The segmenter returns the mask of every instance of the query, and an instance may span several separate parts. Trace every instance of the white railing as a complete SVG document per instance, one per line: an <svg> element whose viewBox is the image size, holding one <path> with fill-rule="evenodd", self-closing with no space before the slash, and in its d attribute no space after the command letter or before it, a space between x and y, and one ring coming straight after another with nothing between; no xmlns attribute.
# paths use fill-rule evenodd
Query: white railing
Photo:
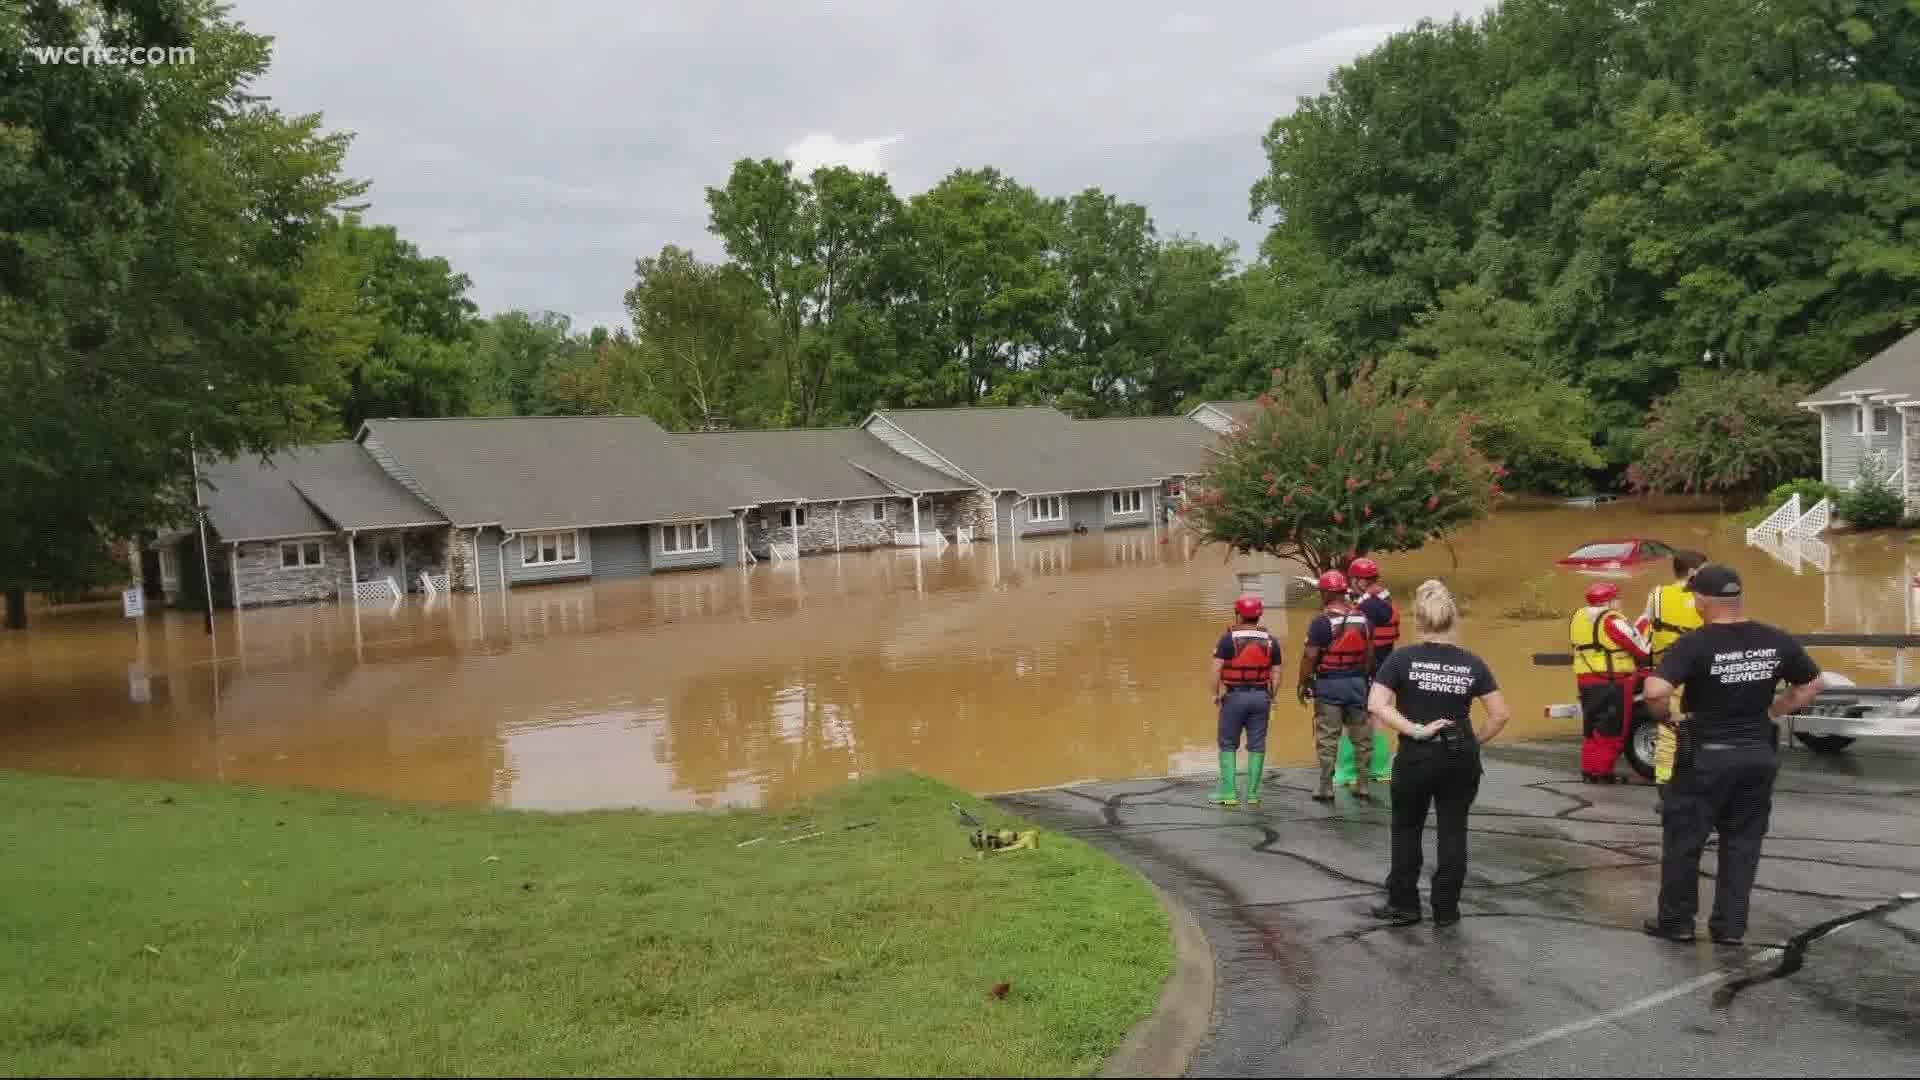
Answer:
<svg viewBox="0 0 1920 1080"><path fill-rule="evenodd" d="M936 530L924 530L917 535L910 531L896 531L893 535L895 545L903 547L930 546L943 548L949 544L944 534Z"/></svg>
<svg viewBox="0 0 1920 1080"><path fill-rule="evenodd" d="M356 603L388 602L397 604L400 599L400 588L391 576L378 579L358 582L353 586Z"/></svg>
<svg viewBox="0 0 1920 1080"><path fill-rule="evenodd" d="M1746 531L1746 539L1749 544L1755 544L1759 538L1771 534L1783 533L1801 517L1800 495L1796 492L1787 502L1767 516L1762 522Z"/></svg>
<svg viewBox="0 0 1920 1080"><path fill-rule="evenodd" d="M1751 535L1749 541L1750 545L1758 548L1786 566L1796 574L1800 573L1801 547L1798 541L1787 539L1780 533L1770 531Z"/></svg>
<svg viewBox="0 0 1920 1080"><path fill-rule="evenodd" d="M1907 466L1903 464L1888 476L1887 482L1897 492L1904 494L1904 488Z"/></svg>
<svg viewBox="0 0 1920 1080"><path fill-rule="evenodd" d="M1812 537L1808 537L1789 541L1805 559L1824 573L1831 571L1831 547L1825 541Z"/></svg>
<svg viewBox="0 0 1920 1080"><path fill-rule="evenodd" d="M964 527L957 527L955 531L955 542L963 546L970 545L974 542L974 529L970 526Z"/></svg>
<svg viewBox="0 0 1920 1080"><path fill-rule="evenodd" d="M436 574L423 570L418 576L422 592L431 598L449 592L449 577L445 574Z"/></svg>
<svg viewBox="0 0 1920 1080"><path fill-rule="evenodd" d="M1833 511L1831 500L1823 497L1814 507L1795 521L1785 532L1786 537L1794 539L1806 539L1816 537L1828 527L1832 519Z"/></svg>
<svg viewBox="0 0 1920 1080"><path fill-rule="evenodd" d="M783 543L777 542L772 542L768 545L771 554L775 562L794 561L798 558L797 544L790 542Z"/></svg>

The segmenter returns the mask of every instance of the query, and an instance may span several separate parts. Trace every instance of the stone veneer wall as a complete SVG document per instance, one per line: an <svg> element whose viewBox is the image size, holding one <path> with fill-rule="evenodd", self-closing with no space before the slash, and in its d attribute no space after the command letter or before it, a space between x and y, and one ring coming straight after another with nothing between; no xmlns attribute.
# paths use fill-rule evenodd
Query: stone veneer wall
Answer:
<svg viewBox="0 0 1920 1080"><path fill-rule="evenodd" d="M477 587L477 567L474 543L475 535L472 530L449 529L442 565L448 567L449 589L472 591Z"/></svg>
<svg viewBox="0 0 1920 1080"><path fill-rule="evenodd" d="M884 523L870 520L867 501L850 501L840 507L839 533L841 550L859 550L890 545L895 529L911 529L910 505L904 500L886 499L887 519ZM746 536L749 549L761 560L770 558L769 543L790 543L794 529L779 525L781 506L765 506L749 512L746 518ZM834 551L834 503L816 503L806 505L806 522L798 529L801 554Z"/></svg>
<svg viewBox="0 0 1920 1080"><path fill-rule="evenodd" d="M281 569L281 545L280 541L244 542L238 545L236 592L241 605L248 607L336 599L348 577L348 559L344 540L338 537L307 538L307 542L317 539L325 549L321 566ZM213 572L217 577L225 567L216 567ZM232 565L229 553L227 564Z"/></svg>
<svg viewBox="0 0 1920 1080"><path fill-rule="evenodd" d="M1898 412L1902 420L1905 471L1903 485L1907 516L1920 516L1920 409L1905 409Z"/></svg>

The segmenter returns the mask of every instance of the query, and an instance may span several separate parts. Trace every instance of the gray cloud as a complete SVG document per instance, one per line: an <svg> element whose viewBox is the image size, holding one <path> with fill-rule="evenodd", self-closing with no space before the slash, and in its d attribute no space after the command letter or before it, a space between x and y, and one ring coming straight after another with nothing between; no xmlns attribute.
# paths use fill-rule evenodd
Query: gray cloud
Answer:
<svg viewBox="0 0 1920 1080"><path fill-rule="evenodd" d="M1179 9L1145 2L929 5L903 0L821 0L806 4L566 0L534 6L519 0L236 0L236 18L277 38L274 69L261 88L289 112L324 112L328 126L357 133L349 171L373 182L369 214L470 275L482 310L550 307L584 324L625 322L620 302L636 258L671 242L717 257L720 245L705 230L704 186L722 183L734 159L764 156L882 168L904 196L923 189L954 168L993 164L1050 195L1094 186L1147 205L1162 231L1236 240L1250 253L1262 231L1248 220L1248 189L1263 167L1259 135L1301 95L1319 91L1334 67L1422 17L1443 18L1478 7L1437 0L1351 0L1336 6L1232 0Z"/></svg>

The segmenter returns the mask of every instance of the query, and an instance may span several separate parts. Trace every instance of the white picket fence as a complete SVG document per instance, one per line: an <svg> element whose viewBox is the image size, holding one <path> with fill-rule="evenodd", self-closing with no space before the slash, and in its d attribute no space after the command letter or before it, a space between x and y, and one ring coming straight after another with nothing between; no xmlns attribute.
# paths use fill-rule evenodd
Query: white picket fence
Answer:
<svg viewBox="0 0 1920 1080"><path fill-rule="evenodd" d="M380 602L397 604L401 597L401 590L393 578L389 577L357 582L354 587L355 602L362 604Z"/></svg>
<svg viewBox="0 0 1920 1080"><path fill-rule="evenodd" d="M1795 493L1787 502L1767 516L1762 522L1746 530L1746 541L1753 546L1760 537L1783 534L1801 517L1801 506L1799 493Z"/></svg>

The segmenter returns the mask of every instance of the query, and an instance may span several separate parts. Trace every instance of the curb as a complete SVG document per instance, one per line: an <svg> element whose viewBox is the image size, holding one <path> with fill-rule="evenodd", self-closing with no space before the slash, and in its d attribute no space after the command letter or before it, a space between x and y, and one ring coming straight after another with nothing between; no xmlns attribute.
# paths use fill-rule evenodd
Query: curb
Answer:
<svg viewBox="0 0 1920 1080"><path fill-rule="evenodd" d="M1211 1029L1215 988L1213 951L1194 916L1186 906L1158 885L1148 882L1168 916L1174 947L1173 965L1154 1010L1134 1027L1097 1075L1104 1077L1169 1077L1185 1075L1196 1050Z"/></svg>

